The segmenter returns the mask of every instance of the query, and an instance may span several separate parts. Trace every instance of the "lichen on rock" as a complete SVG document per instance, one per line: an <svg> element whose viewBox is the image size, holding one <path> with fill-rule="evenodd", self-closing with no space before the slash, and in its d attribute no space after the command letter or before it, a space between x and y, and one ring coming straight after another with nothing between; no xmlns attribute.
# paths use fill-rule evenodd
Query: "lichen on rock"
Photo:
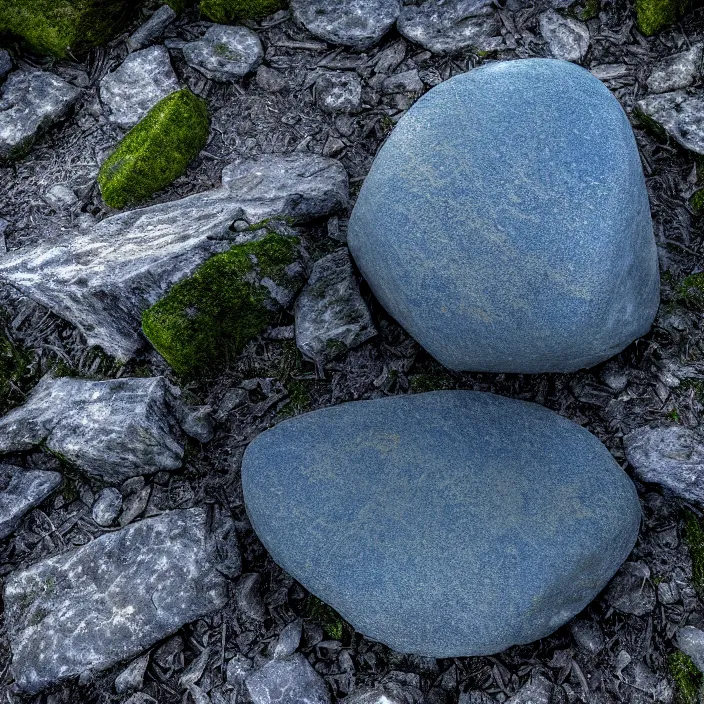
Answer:
<svg viewBox="0 0 704 704"><path fill-rule="evenodd" d="M671 24L678 20L680 16L684 13L687 4L687 0L636 0L636 16L638 28L644 35L650 36L666 26Z"/></svg>
<svg viewBox="0 0 704 704"><path fill-rule="evenodd" d="M249 19L258 19L269 15L285 7L285 2L281 0L201 0L200 5L201 13L215 22L226 23Z"/></svg>
<svg viewBox="0 0 704 704"><path fill-rule="evenodd" d="M288 306L304 282L298 240L269 232L262 240L234 246L226 252L215 255L198 268L192 276L174 286L165 297L143 313L142 320L145 335L176 372L185 375L197 375L226 362L229 354L239 352L245 344L264 329L280 308Z"/></svg>
<svg viewBox="0 0 704 704"><path fill-rule="evenodd" d="M206 102L186 88L170 94L157 103L138 124L127 133L116 149L103 164L97 177L105 203L117 209L146 200L154 193L167 186L184 171L205 145L209 134L209 120Z"/></svg>

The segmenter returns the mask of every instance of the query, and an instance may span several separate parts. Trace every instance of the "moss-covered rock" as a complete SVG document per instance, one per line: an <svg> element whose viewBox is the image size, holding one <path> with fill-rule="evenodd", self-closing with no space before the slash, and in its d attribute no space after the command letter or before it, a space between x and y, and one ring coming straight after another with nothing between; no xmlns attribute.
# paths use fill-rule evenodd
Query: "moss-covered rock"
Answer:
<svg viewBox="0 0 704 704"><path fill-rule="evenodd" d="M202 374L223 365L231 355L240 351L247 342L262 331L284 305L289 302L304 283L303 270L299 262L300 252L298 239L271 233L256 242L233 246L230 250L212 257L197 269L193 276L174 286L167 295L143 314L142 322L145 335L177 373L190 376Z"/></svg>
<svg viewBox="0 0 704 704"><path fill-rule="evenodd" d="M691 207L696 214L704 214L704 187L694 193L690 198L689 202Z"/></svg>
<svg viewBox="0 0 704 704"><path fill-rule="evenodd" d="M105 43L123 29L137 5L133 0L0 0L0 34L9 33L22 38L31 49L42 54L51 54L60 58L83 51L91 47Z"/></svg>
<svg viewBox="0 0 704 704"><path fill-rule="evenodd" d="M697 668L691 658L681 651L676 651L668 657L668 668L675 685L677 704L698 704L702 701L701 697L702 683L702 675Z"/></svg>
<svg viewBox="0 0 704 704"><path fill-rule="evenodd" d="M305 610L305 616L313 621L322 627L325 637L331 639L349 643L354 632L354 630L334 609L324 602L311 594L307 600Z"/></svg>
<svg viewBox="0 0 704 704"><path fill-rule="evenodd" d="M29 372L30 358L29 354L19 349L8 339L0 333L0 414L4 414L13 407L20 404L23 399L23 392L28 390L31 383Z"/></svg>
<svg viewBox="0 0 704 704"><path fill-rule="evenodd" d="M636 0L636 17L638 27L643 34L647 36L652 35L661 29L677 21L684 12L688 4L688 0Z"/></svg>
<svg viewBox="0 0 704 704"><path fill-rule="evenodd" d="M287 6L284 0L200 0L200 10L203 15L217 23L229 23L241 20L254 19L265 17Z"/></svg>
<svg viewBox="0 0 704 704"><path fill-rule="evenodd" d="M98 178L101 192L106 203L115 208L120 208L146 200L154 193L167 186L184 171L205 145L209 134L209 120L206 102L186 88L170 94L157 103L138 124L127 133L111 156L103 163Z"/></svg>
<svg viewBox="0 0 704 704"><path fill-rule="evenodd" d="M677 290L678 298L694 307L698 309L704 309L704 273L700 272L685 277Z"/></svg>
<svg viewBox="0 0 704 704"><path fill-rule="evenodd" d="M693 513L688 511L685 515L685 524L683 537L689 551L692 563L692 585L699 595L704 598L704 529L700 521Z"/></svg>

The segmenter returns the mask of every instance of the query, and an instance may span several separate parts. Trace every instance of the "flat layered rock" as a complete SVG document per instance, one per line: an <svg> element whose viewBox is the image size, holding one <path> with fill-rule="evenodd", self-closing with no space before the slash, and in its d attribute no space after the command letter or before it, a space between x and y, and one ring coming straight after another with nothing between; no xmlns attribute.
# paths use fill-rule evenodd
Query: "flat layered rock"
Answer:
<svg viewBox="0 0 704 704"><path fill-rule="evenodd" d="M646 124L654 125L656 131L661 132L684 148L696 154L704 155L704 90L688 89L690 90L678 90L661 94L650 95L636 103L635 111L645 117Z"/></svg>
<svg viewBox="0 0 704 704"><path fill-rule="evenodd" d="M647 85L650 92L655 93L663 93L689 87L694 84L703 71L704 51L704 43L696 43L687 51L678 53L665 58L656 64L647 79Z"/></svg>
<svg viewBox="0 0 704 704"><path fill-rule="evenodd" d="M227 600L227 583L216 548L223 546L209 533L207 509L196 508L167 512L118 531L104 535L75 550L49 558L9 577L4 590L5 615L13 657L11 669L20 690L32 693L70 677L108 668L121 661L130 659L187 623L223 607ZM219 536L231 534L232 525L218 524ZM230 559L236 563L239 553Z"/></svg>
<svg viewBox="0 0 704 704"><path fill-rule="evenodd" d="M244 497L251 524L274 560L307 589L338 611L356 630L398 651L434 657L486 655L545 637L578 613L602 590L631 551L637 537L641 514L635 487L601 443L585 429L540 406L487 393L447 391L347 403L294 417L259 435L247 448L241 465Z"/></svg>
<svg viewBox="0 0 704 704"><path fill-rule="evenodd" d="M231 247L234 234L229 228L237 219L255 223L271 217L289 217L298 222L314 219L348 207L348 181L344 167L336 160L310 155L289 155L268 155L252 160L245 160L225 168L222 175L223 187L170 202L122 213L105 219L89 230L69 234L52 241L5 255L0 262L0 279L77 326L91 345L98 345L107 353L121 360L130 359L142 345L141 314L163 297L174 284L190 276L206 259Z"/></svg>
<svg viewBox="0 0 704 704"><path fill-rule="evenodd" d="M86 474L110 483L120 483L129 477L180 468L184 451L184 430L203 441L210 439L210 428L198 409L189 409L177 398L163 377L91 381L66 377L55 379L47 375L35 387L25 403L0 419L0 453L28 451L40 445L65 458Z"/></svg>
<svg viewBox="0 0 704 704"><path fill-rule="evenodd" d="M28 152L37 137L53 124L64 117L79 98L81 91L52 73L35 70L18 70L10 75L2 87L0 98L0 162L11 159L20 158Z"/></svg>
<svg viewBox="0 0 704 704"><path fill-rule="evenodd" d="M254 704L330 704L330 695L323 679L313 668L303 655L299 653L288 658L272 660L259 669L248 675L245 680L246 687Z"/></svg>
<svg viewBox="0 0 704 704"><path fill-rule="evenodd" d="M133 127L163 98L181 87L171 64L168 49L159 45L140 50L130 54L117 69L104 77L100 83L100 99L106 110L107 116L110 121L125 129Z"/></svg>
<svg viewBox="0 0 704 704"><path fill-rule="evenodd" d="M0 540L4 539L14 532L23 516L47 498L62 482L62 475L56 472L37 470L27 470L5 464L0 464Z"/></svg>
<svg viewBox="0 0 704 704"><path fill-rule="evenodd" d="M578 62L583 59L589 47L590 37L589 30L584 23L569 17L564 17L553 10L549 10L540 15L539 24L541 33L547 43L553 57L569 61Z"/></svg>
<svg viewBox="0 0 704 704"><path fill-rule="evenodd" d="M264 52L257 34L245 27L236 27L221 25L211 25L201 40L187 43L183 48L184 57L189 65L210 79L221 81L236 81L255 70L263 60Z"/></svg>

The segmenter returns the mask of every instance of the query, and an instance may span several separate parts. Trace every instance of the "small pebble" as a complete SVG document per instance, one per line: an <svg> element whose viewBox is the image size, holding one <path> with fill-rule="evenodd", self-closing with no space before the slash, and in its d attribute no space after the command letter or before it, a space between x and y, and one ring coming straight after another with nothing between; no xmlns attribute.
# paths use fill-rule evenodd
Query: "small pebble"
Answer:
<svg viewBox="0 0 704 704"><path fill-rule="evenodd" d="M100 526L107 527L113 524L117 518L121 510L123 501L121 492L113 487L109 487L102 490L98 496L92 508L92 516L94 521Z"/></svg>

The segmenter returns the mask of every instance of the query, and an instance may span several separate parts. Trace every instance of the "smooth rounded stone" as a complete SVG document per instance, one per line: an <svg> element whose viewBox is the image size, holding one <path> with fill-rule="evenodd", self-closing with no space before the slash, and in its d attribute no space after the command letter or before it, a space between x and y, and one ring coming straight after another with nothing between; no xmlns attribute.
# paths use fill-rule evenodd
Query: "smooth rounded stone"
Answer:
<svg viewBox="0 0 704 704"><path fill-rule="evenodd" d="M101 491L92 507L92 519L99 525L105 527L112 525L117 519L122 508L123 500L122 494L118 489L111 487L107 487Z"/></svg>
<svg viewBox="0 0 704 704"><path fill-rule="evenodd" d="M212 25L206 32L202 39L184 45L183 50L184 57L189 65L211 79L224 82L238 80L256 69L264 57L264 52L258 36L248 28L239 26Z"/></svg>
<svg viewBox="0 0 704 704"><path fill-rule="evenodd" d="M391 28L398 18L401 8L399 0L348 0L344 2L334 3L329 0L291 0L291 8L295 20L314 35L331 43L350 47L359 50L368 49L379 41Z"/></svg>
<svg viewBox="0 0 704 704"><path fill-rule="evenodd" d="M243 492L251 524L274 560L307 589L338 611L356 630L397 650L438 658L490 654L546 636L578 613L600 592L633 548L642 515L634 486L603 445L585 429L541 406L490 394L467 391L444 391L347 403L294 417L259 435L246 450L242 466Z"/></svg>
<svg viewBox="0 0 704 704"><path fill-rule="evenodd" d="M594 365L614 355L649 330L659 304L658 261L642 167L630 124L620 105L603 84L579 66L550 58L495 62L445 81L425 94L403 116L379 152L361 190L348 226L348 243L355 260L379 301L421 345L449 369L518 373L567 372Z"/></svg>

